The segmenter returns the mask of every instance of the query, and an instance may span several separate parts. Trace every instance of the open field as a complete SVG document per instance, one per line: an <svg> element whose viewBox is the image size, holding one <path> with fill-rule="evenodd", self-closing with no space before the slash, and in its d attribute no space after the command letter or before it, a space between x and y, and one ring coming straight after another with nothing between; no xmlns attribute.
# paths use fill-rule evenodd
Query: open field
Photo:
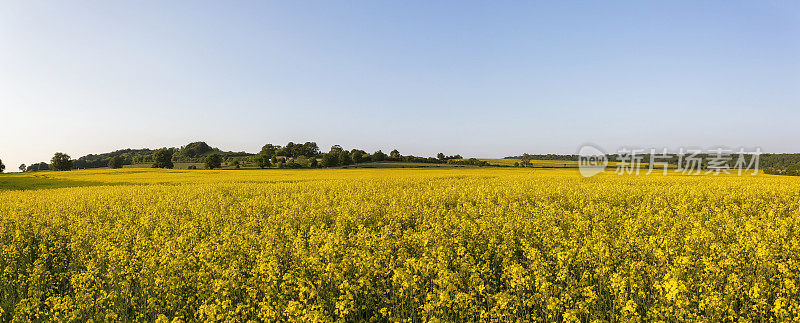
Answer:
<svg viewBox="0 0 800 323"><path fill-rule="evenodd" d="M207 320L330 321L393 320L485 320L510 321L595 320L792 320L800 318L800 238L800 178L777 176L617 176L609 173L582 179L574 169L446 168L438 169L203 170L130 169L11 174L0 175L0 311L1 320Z"/></svg>

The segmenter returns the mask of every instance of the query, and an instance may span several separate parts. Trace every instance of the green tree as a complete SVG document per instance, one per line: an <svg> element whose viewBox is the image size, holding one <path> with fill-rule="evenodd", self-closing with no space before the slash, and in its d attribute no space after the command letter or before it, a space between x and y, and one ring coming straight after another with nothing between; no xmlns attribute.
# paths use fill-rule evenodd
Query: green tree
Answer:
<svg viewBox="0 0 800 323"><path fill-rule="evenodd" d="M521 165L524 167L530 166L531 162L532 156L526 153L524 153L521 158Z"/></svg>
<svg viewBox="0 0 800 323"><path fill-rule="evenodd" d="M72 169L73 163L70 156L61 152L57 152L51 160L51 166L52 170L57 171L67 171Z"/></svg>
<svg viewBox="0 0 800 323"><path fill-rule="evenodd" d="M333 167L338 166L338 154L334 153L330 152L332 153L323 154L321 163L322 167Z"/></svg>
<svg viewBox="0 0 800 323"><path fill-rule="evenodd" d="M187 157L192 158L199 157L206 153L213 151L213 148L208 145L204 142L192 142L181 148L179 155L183 155Z"/></svg>
<svg viewBox="0 0 800 323"><path fill-rule="evenodd" d="M111 158L110 158L108 163L108 167L114 169L121 168L123 164L123 159L119 156L115 156Z"/></svg>
<svg viewBox="0 0 800 323"><path fill-rule="evenodd" d="M281 148L282 147L271 144L267 144L262 147L261 152L259 153L263 155L270 159L275 156L277 151L281 149Z"/></svg>
<svg viewBox="0 0 800 323"><path fill-rule="evenodd" d="M349 152L345 150L341 150L337 155L338 164L341 166L344 166L353 164L353 161Z"/></svg>
<svg viewBox="0 0 800 323"><path fill-rule="evenodd" d="M239 160L237 159L235 159L232 163L233 166L238 169L239 168L241 167L241 164Z"/></svg>
<svg viewBox="0 0 800 323"><path fill-rule="evenodd" d="M375 161L382 161L386 160L387 155L380 150L377 150L372 156L372 160Z"/></svg>
<svg viewBox="0 0 800 323"><path fill-rule="evenodd" d="M212 153L205 158L205 167L208 169L220 168L221 166L222 159L221 158L218 154L214 153Z"/></svg>
<svg viewBox="0 0 800 323"><path fill-rule="evenodd" d="M353 163L359 163L367 161L366 158L367 155L365 151L357 149L352 149L350 153Z"/></svg>
<svg viewBox="0 0 800 323"><path fill-rule="evenodd" d="M165 168L170 169L174 167L172 160L172 154L171 150L164 148L157 150L153 153L153 161L152 168Z"/></svg>
<svg viewBox="0 0 800 323"><path fill-rule="evenodd" d="M31 165L27 166L27 167L26 171L30 172L31 171L41 171L50 169L48 164L44 162L39 162L41 163L35 163Z"/></svg>
<svg viewBox="0 0 800 323"><path fill-rule="evenodd" d="M26 166L25 164L21 164L19 167L19 169L21 172L25 172L26 170Z"/></svg>
<svg viewBox="0 0 800 323"><path fill-rule="evenodd" d="M308 157L312 158L318 156L320 152L318 146L315 142L307 142L302 145L300 155L308 156Z"/></svg>
<svg viewBox="0 0 800 323"><path fill-rule="evenodd" d="M0 173L2 173L4 171L5 167L5 166L2 162L2 160L0 160Z"/></svg>
<svg viewBox="0 0 800 323"><path fill-rule="evenodd" d="M441 160L439 161L444 161L446 158L446 156L442 153L441 152L437 154L437 159Z"/></svg>
<svg viewBox="0 0 800 323"><path fill-rule="evenodd" d="M262 153L259 153L256 157L256 162L259 168L263 168L262 169L270 166L270 161L269 157Z"/></svg>
<svg viewBox="0 0 800 323"><path fill-rule="evenodd" d="M401 155L397 149L395 149L391 151L389 157L393 160L397 161L401 160L402 156Z"/></svg>
<svg viewBox="0 0 800 323"><path fill-rule="evenodd" d="M310 168L314 168L318 167L318 163L316 157L311 157L309 161L309 166Z"/></svg>

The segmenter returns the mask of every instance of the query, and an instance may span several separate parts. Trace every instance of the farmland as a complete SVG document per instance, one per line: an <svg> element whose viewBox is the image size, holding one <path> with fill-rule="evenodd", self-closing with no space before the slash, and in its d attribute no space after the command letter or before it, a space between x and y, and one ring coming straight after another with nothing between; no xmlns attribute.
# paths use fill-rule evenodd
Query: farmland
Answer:
<svg viewBox="0 0 800 323"><path fill-rule="evenodd" d="M800 178L781 176L618 176L607 173L584 179L573 169L485 168L258 170L173 170L129 168L0 175L0 315L3 320L153 320L382 321L473 320L496 321L609 320L800 320L800 238Z"/></svg>
<svg viewBox="0 0 800 323"><path fill-rule="evenodd" d="M578 161L552 160L530 160L531 167L571 168L578 167ZM521 159L505 158L507 159L479 159L487 162L491 165L500 166L514 166L516 162L518 164L524 161Z"/></svg>
<svg viewBox="0 0 800 323"><path fill-rule="evenodd" d="M527 167L536 168L575 168L579 167L579 161L559 160L529 160ZM490 166L518 166L524 162L522 159L510 158L505 158L503 159L478 159L482 161L486 161ZM618 166L618 162L608 162L608 167L614 167ZM648 164L646 163L639 163L642 167L646 168Z"/></svg>

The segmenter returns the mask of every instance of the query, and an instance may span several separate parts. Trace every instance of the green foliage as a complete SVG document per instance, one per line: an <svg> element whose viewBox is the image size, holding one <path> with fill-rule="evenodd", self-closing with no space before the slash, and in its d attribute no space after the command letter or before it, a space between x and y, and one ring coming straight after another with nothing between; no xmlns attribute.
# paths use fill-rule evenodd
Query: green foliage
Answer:
<svg viewBox="0 0 800 323"><path fill-rule="evenodd" d="M548 154L529 154L525 153L518 156L508 156L503 159L511 159L534 160L551 160L572 161L579 161L579 155L570 155ZM458 159L462 159L460 156Z"/></svg>
<svg viewBox="0 0 800 323"><path fill-rule="evenodd" d="M173 154L171 150L166 148L161 149L157 150L153 153L153 158L152 156L153 161L152 168L165 168L170 169L174 167L172 160L172 156Z"/></svg>
<svg viewBox="0 0 800 323"><path fill-rule="evenodd" d="M800 164L796 164L794 165L788 166L782 173L782 175L795 176L800 176Z"/></svg>
<svg viewBox="0 0 800 323"><path fill-rule="evenodd" d="M435 158L431 157L403 156L395 148L389 157L380 150L371 155L360 149L354 149L347 151L339 145L332 146L330 152L326 154L321 154L316 142L306 142L302 144L297 144L290 142L284 147L267 143L262 147L258 154L251 154L244 152L226 152L210 146L204 142L200 141L190 143L180 148L162 148L157 150L145 149L124 149L102 154L89 154L72 161L72 168L78 169L108 167L119 164L116 158L121 159L121 165L150 163L154 168L175 168L174 163L204 163L207 156L211 154L217 154L223 161L232 165L238 161L240 167L252 163L261 168L275 166L278 162L278 158L284 158L282 167L290 167L289 162L294 160L298 167L333 167L373 161L378 162L388 160L398 162L429 163L443 163L450 159L462 157L459 155L445 156L441 153ZM49 166L45 163L35 163L26 167L26 171L48 170ZM301 156L306 157L304 161L299 160Z"/></svg>
<svg viewBox="0 0 800 323"><path fill-rule="evenodd" d="M123 160L122 157L118 156L113 156L115 157L110 158L108 163L108 167L113 169L122 168L123 164Z"/></svg>
<svg viewBox="0 0 800 323"><path fill-rule="evenodd" d="M765 154L760 156L759 163L760 167L763 169L764 173L771 174L795 176L800 176L800 154Z"/></svg>
<svg viewBox="0 0 800 323"><path fill-rule="evenodd" d="M323 155L321 163L322 167L334 167L339 165L338 162L338 154L333 152L329 152L329 153Z"/></svg>
<svg viewBox="0 0 800 323"><path fill-rule="evenodd" d="M193 142L183 147L174 154L173 160L177 162L204 162L205 158L212 153L216 153L224 160L235 158L248 157L253 155L245 152L227 152L210 146L204 142Z"/></svg>
<svg viewBox="0 0 800 323"><path fill-rule="evenodd" d="M256 162L259 168L263 168L262 169L270 166L270 163L269 158L266 154L260 153L256 156Z"/></svg>
<svg viewBox="0 0 800 323"><path fill-rule="evenodd" d="M337 155L338 165L342 166L349 165L353 164L353 161L351 157L349 152L345 150L341 150Z"/></svg>
<svg viewBox="0 0 800 323"><path fill-rule="evenodd" d="M443 163L442 161L436 158L430 157L421 157L410 155L406 155L408 156L402 156L401 160L404 162L419 163L432 163L436 164L439 163Z"/></svg>
<svg viewBox="0 0 800 323"><path fill-rule="evenodd" d="M402 156L397 149L395 149L391 151L389 157L392 160L398 161L400 160Z"/></svg>
<svg viewBox="0 0 800 323"><path fill-rule="evenodd" d="M298 163L294 160L290 160L284 164L283 167L284 168L299 168L303 167L302 165Z"/></svg>
<svg viewBox="0 0 800 323"><path fill-rule="evenodd" d="M26 170L27 172L36 171L40 171L49 170L49 166L48 164L44 162L39 162L41 163L35 163L27 166Z"/></svg>
<svg viewBox="0 0 800 323"><path fill-rule="evenodd" d="M454 159L448 160L448 164L457 165L478 166L489 166L489 164L487 161L481 160L475 158L472 158L468 159L456 160Z"/></svg>
<svg viewBox="0 0 800 323"><path fill-rule="evenodd" d="M296 158L300 156L315 157L321 155L318 146L315 142L306 142L302 144L297 144L290 142L283 146L268 144L264 145L259 153L266 156L269 159L275 156L282 156L290 158Z"/></svg>
<svg viewBox="0 0 800 323"><path fill-rule="evenodd" d="M372 161L383 161L387 159L387 155L380 150L377 150L372 156Z"/></svg>
<svg viewBox="0 0 800 323"><path fill-rule="evenodd" d="M25 164L21 164L18 169L22 172L26 172L25 171L27 168Z"/></svg>
<svg viewBox="0 0 800 323"><path fill-rule="evenodd" d="M57 152L51 160L51 168L56 171L67 171L71 170L73 166L73 162L70 156L61 152Z"/></svg>
<svg viewBox="0 0 800 323"><path fill-rule="evenodd" d="M357 149L353 149L349 152L352 158L353 163L359 163L366 162L370 161L370 157L365 151Z"/></svg>
<svg viewBox="0 0 800 323"><path fill-rule="evenodd" d="M0 173L2 173L5 169L6 166L2 163L2 160L0 160Z"/></svg>
<svg viewBox="0 0 800 323"><path fill-rule="evenodd" d="M264 156L268 159L270 159L276 156L276 152L282 147L271 144L267 144L262 147L262 148L259 154Z"/></svg>
<svg viewBox="0 0 800 323"><path fill-rule="evenodd" d="M214 148L213 148L204 142L200 141L201 142L193 142L188 144L180 149L181 150L177 153L181 156L192 158L203 156L205 154L214 151Z"/></svg>
<svg viewBox="0 0 800 323"><path fill-rule="evenodd" d="M205 162L205 167L208 169L220 168L221 166L222 159L221 158L218 154L214 153L212 154L207 156L205 159L204 164Z"/></svg>
<svg viewBox="0 0 800 323"><path fill-rule="evenodd" d="M153 155L155 150L147 149L123 149L107 153L97 154L90 154L81 157L74 161L73 167L77 169L90 168L97 168L107 166L111 158L118 156L122 158L124 164L131 164L154 163ZM239 152L221 151L220 149L212 147L203 142L194 142L180 148L165 148L172 154L171 161L175 162L194 163L202 163L205 156L211 153L216 153L225 158L237 158L253 156L245 152Z"/></svg>
<svg viewBox="0 0 800 323"><path fill-rule="evenodd" d="M303 144L297 144L290 142L284 147L280 148L275 152L279 156L284 156L288 157L295 158L299 156L315 156L319 155L319 148L315 142L307 142Z"/></svg>
<svg viewBox="0 0 800 323"><path fill-rule="evenodd" d="M73 167L77 169L107 167L111 158L118 156L123 160L123 164L146 163L152 162L152 157L153 151L149 149L123 149L107 153L97 154L90 154L80 157L76 160L74 160Z"/></svg>
<svg viewBox="0 0 800 323"><path fill-rule="evenodd" d="M193 165L191 165L187 167L187 169L194 170L198 169L197 168L197 166Z"/></svg>

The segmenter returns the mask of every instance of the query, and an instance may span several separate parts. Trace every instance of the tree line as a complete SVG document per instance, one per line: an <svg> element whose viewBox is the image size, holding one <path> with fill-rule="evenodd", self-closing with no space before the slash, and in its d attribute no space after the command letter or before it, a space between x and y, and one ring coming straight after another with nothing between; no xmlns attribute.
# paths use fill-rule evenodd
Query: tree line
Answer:
<svg viewBox="0 0 800 323"><path fill-rule="evenodd" d="M380 150L370 153L360 149L345 149L338 145L332 146L328 152L322 152L316 142L295 143L290 142L283 146L270 143L264 145L258 153L254 154L243 152L226 152L210 146L204 142L193 142L179 148L141 149L124 149L102 154L89 154L73 160L69 155L59 152L54 155L49 164L45 162L33 163L29 165L20 165L20 171L38 171L51 170L58 171L106 167L119 169L125 165L140 164L149 164L154 168L174 168L176 163L201 163L207 169L217 169L225 165L237 168L243 167L274 168L302 168L339 167L368 162L384 162L382 161L444 164L463 157L459 155L448 156L440 152L436 157L422 157L410 155L402 155L396 148L387 154ZM190 165L189 169L197 169L196 165Z"/></svg>
<svg viewBox="0 0 800 323"><path fill-rule="evenodd" d="M254 154L243 152L226 152L208 145L204 142L193 142L179 148L141 149L124 149L102 154L90 154L73 160L69 155L58 151L49 162L39 162L19 165L19 170L24 172L53 170L58 171L104 167L117 168L133 164L149 164L155 168L173 168L175 162L190 163L201 163L206 169L217 169L225 165L233 167L287 168L343 167L366 162L401 162L443 164L477 166L490 166L488 162L474 158L465 159L460 155L448 156L440 152L436 157L424 157L401 154L396 148L387 154L380 150L370 153L360 149L345 149L339 145L334 145L326 152L321 152L316 142L295 143L290 142L283 146L268 143L264 145L258 153ZM775 154L766 153L759 156L759 167L764 173L772 174L800 176L800 153L791 153ZM537 154L523 154L518 156L505 157L522 160L515 166L524 167L534 160L578 161L579 155ZM677 154L670 154L659 156L654 161L651 154L641 154L641 163L664 162L674 165L688 166L688 161ZM700 163L699 167L704 169L709 167L709 162L715 155L704 153L694 156ZM611 163L623 161L619 155L605 155ZM745 155L745 162L749 164L754 155ZM0 172L4 171L6 167L0 159ZM739 155L732 155L733 162Z"/></svg>

